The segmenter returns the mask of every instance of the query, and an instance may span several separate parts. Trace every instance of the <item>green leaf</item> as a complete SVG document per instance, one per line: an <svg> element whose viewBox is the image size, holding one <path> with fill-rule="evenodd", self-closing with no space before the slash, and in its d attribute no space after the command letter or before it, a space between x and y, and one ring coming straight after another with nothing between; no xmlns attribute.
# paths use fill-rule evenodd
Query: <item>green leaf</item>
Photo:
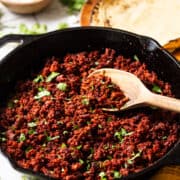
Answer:
<svg viewBox="0 0 180 180"><path fill-rule="evenodd" d="M58 83L57 86L58 89L62 91L67 91L67 84L65 83Z"/></svg>
<svg viewBox="0 0 180 180"><path fill-rule="evenodd" d="M43 76L42 75L38 75L33 81L33 82L38 83L39 82L43 82L44 80Z"/></svg>
<svg viewBox="0 0 180 180"><path fill-rule="evenodd" d="M139 152L135 154L136 153L133 153L131 158L127 160L128 164L133 164L133 161L137 158L141 156L142 151L139 151Z"/></svg>
<svg viewBox="0 0 180 180"><path fill-rule="evenodd" d="M28 127L31 127L32 128L37 126L36 122L30 122L29 124L28 122Z"/></svg>
<svg viewBox="0 0 180 180"><path fill-rule="evenodd" d="M63 135L65 135L69 133L69 132L65 130L64 132L63 130Z"/></svg>
<svg viewBox="0 0 180 180"><path fill-rule="evenodd" d="M167 139L167 136L163 136L162 139L165 140Z"/></svg>
<svg viewBox="0 0 180 180"><path fill-rule="evenodd" d="M70 13L71 11L71 13L75 11L79 11L84 3L86 1L84 0L60 0L60 2L67 6L69 10Z"/></svg>
<svg viewBox="0 0 180 180"><path fill-rule="evenodd" d="M162 93L162 92L161 88L157 85L153 85L152 91L156 93Z"/></svg>
<svg viewBox="0 0 180 180"><path fill-rule="evenodd" d="M36 130L32 129L31 128L28 132L28 134L33 135L31 134L36 134L37 133Z"/></svg>
<svg viewBox="0 0 180 180"><path fill-rule="evenodd" d="M137 55L134 55L133 58L135 61L139 61L139 59Z"/></svg>
<svg viewBox="0 0 180 180"><path fill-rule="evenodd" d="M80 159L79 160L80 164L84 164L84 160Z"/></svg>
<svg viewBox="0 0 180 180"><path fill-rule="evenodd" d="M61 146L62 149L66 148L68 146L64 143L62 143Z"/></svg>
<svg viewBox="0 0 180 180"><path fill-rule="evenodd" d="M107 180L106 175L106 173L102 171L102 172L99 173L99 175L101 179L102 180Z"/></svg>
<svg viewBox="0 0 180 180"><path fill-rule="evenodd" d="M35 97L34 95L34 99L39 99L45 96L50 96L51 95L49 91L41 87L39 87L38 90L39 91Z"/></svg>
<svg viewBox="0 0 180 180"><path fill-rule="evenodd" d="M84 97L83 97L82 101L81 101L83 105L89 105L89 103L90 103L88 98Z"/></svg>
<svg viewBox="0 0 180 180"><path fill-rule="evenodd" d="M113 171L113 173L114 179L118 179L122 177L122 176L119 171Z"/></svg>
<svg viewBox="0 0 180 180"><path fill-rule="evenodd" d="M51 72L51 74L46 78L46 82L50 82L60 74L59 72Z"/></svg>
<svg viewBox="0 0 180 180"><path fill-rule="evenodd" d="M26 137L24 133L21 133L18 140L20 142L22 142L26 140Z"/></svg>
<svg viewBox="0 0 180 180"><path fill-rule="evenodd" d="M28 146L25 151L26 153L32 149L32 146Z"/></svg>
<svg viewBox="0 0 180 180"><path fill-rule="evenodd" d="M5 142L7 139L4 137L0 137L0 142Z"/></svg>
<svg viewBox="0 0 180 180"><path fill-rule="evenodd" d="M98 124L98 128L101 129L102 129L102 125L100 124Z"/></svg>
<svg viewBox="0 0 180 180"><path fill-rule="evenodd" d="M42 24L37 23L33 25L31 30L33 33L34 34L42 34L47 32L47 25L43 24Z"/></svg>
<svg viewBox="0 0 180 180"><path fill-rule="evenodd" d="M35 23L31 28L29 28L24 24L20 24L19 27L19 32L22 34L33 34L31 35L46 33L47 31L47 26L44 24Z"/></svg>
<svg viewBox="0 0 180 180"><path fill-rule="evenodd" d="M114 133L114 137L117 137L121 143L123 142L123 138L126 136L128 136L134 133L132 132L128 132L123 128L121 128L121 130Z"/></svg>
<svg viewBox="0 0 180 180"><path fill-rule="evenodd" d="M80 145L75 148L79 150L82 148L82 145Z"/></svg>
<svg viewBox="0 0 180 180"><path fill-rule="evenodd" d="M47 138L47 141L52 141L60 138L60 136L55 136L53 137L47 136L46 140Z"/></svg>
<svg viewBox="0 0 180 180"><path fill-rule="evenodd" d="M58 25L58 29L61 30L69 27L67 23L61 23Z"/></svg>

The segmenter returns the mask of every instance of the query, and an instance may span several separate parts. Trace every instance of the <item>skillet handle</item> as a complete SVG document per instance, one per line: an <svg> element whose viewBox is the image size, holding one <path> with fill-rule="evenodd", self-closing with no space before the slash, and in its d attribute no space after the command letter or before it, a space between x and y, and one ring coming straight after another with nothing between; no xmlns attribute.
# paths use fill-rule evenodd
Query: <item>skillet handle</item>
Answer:
<svg viewBox="0 0 180 180"><path fill-rule="evenodd" d="M5 57L12 51L14 50L19 46L23 45L32 41L35 39L37 39L43 35L19 35L11 34L13 35L8 35L1 38L0 41L0 61Z"/></svg>

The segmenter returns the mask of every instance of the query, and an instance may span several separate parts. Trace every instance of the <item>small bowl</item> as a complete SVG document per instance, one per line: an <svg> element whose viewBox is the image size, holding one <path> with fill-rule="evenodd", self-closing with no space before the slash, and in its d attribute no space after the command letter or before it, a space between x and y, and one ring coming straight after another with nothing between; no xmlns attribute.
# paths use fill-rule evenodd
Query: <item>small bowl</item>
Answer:
<svg viewBox="0 0 180 180"><path fill-rule="evenodd" d="M22 1L16 0L1 0L2 3L13 12L21 14L28 14L35 13L40 11L49 5L52 1L53 0L29 0L25 1L27 0Z"/></svg>

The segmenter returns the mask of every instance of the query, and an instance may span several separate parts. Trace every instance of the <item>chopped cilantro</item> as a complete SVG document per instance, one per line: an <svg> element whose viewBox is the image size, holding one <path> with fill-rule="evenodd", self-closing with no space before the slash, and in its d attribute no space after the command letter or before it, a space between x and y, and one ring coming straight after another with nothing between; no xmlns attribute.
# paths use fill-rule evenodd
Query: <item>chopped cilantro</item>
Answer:
<svg viewBox="0 0 180 180"><path fill-rule="evenodd" d="M25 151L26 153L32 149L32 146L28 146Z"/></svg>
<svg viewBox="0 0 180 180"><path fill-rule="evenodd" d="M22 142L26 140L26 137L24 133L21 133L18 140L20 142Z"/></svg>
<svg viewBox="0 0 180 180"><path fill-rule="evenodd" d="M5 142L6 140L6 138L4 137L0 137L0 142Z"/></svg>
<svg viewBox="0 0 180 180"><path fill-rule="evenodd" d="M19 27L19 32L22 34L33 34L31 35L46 33L47 31L47 26L45 24L41 24L37 23L35 24L30 28L29 28L24 24L20 24Z"/></svg>
<svg viewBox="0 0 180 180"><path fill-rule="evenodd" d="M67 84L65 83L58 83L57 86L58 89L62 91L67 91Z"/></svg>
<svg viewBox="0 0 180 180"><path fill-rule="evenodd" d="M106 173L102 171L102 172L99 173L99 175L101 179L102 180L107 180L106 175Z"/></svg>
<svg viewBox="0 0 180 180"><path fill-rule="evenodd" d="M133 57L135 61L139 61L139 59L137 55L134 55Z"/></svg>
<svg viewBox="0 0 180 180"><path fill-rule="evenodd" d="M52 137L48 136L46 138L47 141L52 141L60 138L60 136L56 136Z"/></svg>
<svg viewBox="0 0 180 180"><path fill-rule="evenodd" d="M82 145L80 145L75 148L79 150L82 148Z"/></svg>
<svg viewBox="0 0 180 180"><path fill-rule="evenodd" d="M156 93L162 93L162 92L161 88L157 85L153 85L152 91Z"/></svg>
<svg viewBox="0 0 180 180"><path fill-rule="evenodd" d="M100 124L98 124L98 128L101 129L102 129L102 125Z"/></svg>
<svg viewBox="0 0 180 180"><path fill-rule="evenodd" d="M114 85L113 84L109 84L107 87L110 89L114 87Z"/></svg>
<svg viewBox="0 0 180 180"><path fill-rule="evenodd" d="M113 171L113 175L114 179L118 179L122 177L122 176L119 171Z"/></svg>
<svg viewBox="0 0 180 180"><path fill-rule="evenodd" d="M43 82L44 80L43 76L42 75L38 75L33 81L33 82L38 83L39 82Z"/></svg>
<svg viewBox="0 0 180 180"><path fill-rule="evenodd" d="M61 23L58 25L58 29L61 30L67 28L68 28L68 24L66 23Z"/></svg>
<svg viewBox="0 0 180 180"><path fill-rule="evenodd" d="M30 122L29 124L28 122L28 127L31 127L32 128L37 126L36 122Z"/></svg>
<svg viewBox="0 0 180 180"><path fill-rule="evenodd" d="M64 132L63 130L63 135L69 134L67 133L69 132L65 130Z"/></svg>
<svg viewBox="0 0 180 180"><path fill-rule="evenodd" d="M81 101L83 105L89 105L89 99L85 97L83 97L82 101Z"/></svg>
<svg viewBox="0 0 180 180"><path fill-rule="evenodd" d="M61 146L62 149L66 148L68 146L64 143L62 143Z"/></svg>
<svg viewBox="0 0 180 180"><path fill-rule="evenodd" d="M46 80L46 82L50 82L60 74L59 72L51 72L51 75L50 73Z"/></svg>
<svg viewBox="0 0 180 180"><path fill-rule="evenodd" d="M80 164L84 164L84 160L80 159L79 160Z"/></svg>
<svg viewBox="0 0 180 180"><path fill-rule="evenodd" d="M84 3L86 1L84 0L60 0L60 2L67 6L68 6L69 12L71 12L71 13L75 11L79 11Z"/></svg>
<svg viewBox="0 0 180 180"><path fill-rule="evenodd" d="M49 96L50 94L50 92L44 88L40 88L42 87L38 88L38 92L39 91L35 97L34 95L34 99L39 99L45 96Z"/></svg>
<svg viewBox="0 0 180 180"><path fill-rule="evenodd" d="M133 134L133 132L129 132L129 133L123 128L122 127L120 131L116 131L114 134L114 136L118 138L121 143L122 143L125 136L129 136L129 135Z"/></svg>
<svg viewBox="0 0 180 180"><path fill-rule="evenodd" d="M86 170L88 171L90 169L91 165L90 163L87 163Z"/></svg>
<svg viewBox="0 0 180 180"><path fill-rule="evenodd" d="M28 132L28 134L33 135L31 134L36 134L37 133L34 129L30 129Z"/></svg>
<svg viewBox="0 0 180 180"><path fill-rule="evenodd" d="M165 140L167 139L167 136L163 136L162 139Z"/></svg>
<svg viewBox="0 0 180 180"><path fill-rule="evenodd" d="M127 160L128 164L133 164L133 161L137 158L141 156L141 152L143 151L139 151L139 152L135 154L136 153L133 153L131 158Z"/></svg>

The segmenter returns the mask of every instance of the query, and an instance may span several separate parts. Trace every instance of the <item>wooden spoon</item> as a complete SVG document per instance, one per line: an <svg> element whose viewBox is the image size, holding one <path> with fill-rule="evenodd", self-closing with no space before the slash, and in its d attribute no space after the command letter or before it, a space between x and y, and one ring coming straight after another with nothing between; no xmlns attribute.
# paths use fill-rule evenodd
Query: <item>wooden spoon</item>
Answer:
<svg viewBox="0 0 180 180"><path fill-rule="evenodd" d="M16 13L23 14L28 14L35 13L43 9L49 5L52 1L53 0L27 0L29 1L25 0L23 1L15 0L0 0L0 2L1 2L8 8L12 11Z"/></svg>
<svg viewBox="0 0 180 180"><path fill-rule="evenodd" d="M133 108L146 105L153 106L177 112L180 112L180 100L178 99L168 97L161 95L160 95L153 93L147 89L141 81L140 79L139 79L134 75L128 72L120 70L108 68L104 68L95 71L89 75L90 76L88 77L97 75L102 74L111 78L112 83L113 83L120 87L120 89L124 92L125 96L129 98L129 101L123 106L120 109L116 108L103 108L103 110L112 112L117 111Z"/></svg>

